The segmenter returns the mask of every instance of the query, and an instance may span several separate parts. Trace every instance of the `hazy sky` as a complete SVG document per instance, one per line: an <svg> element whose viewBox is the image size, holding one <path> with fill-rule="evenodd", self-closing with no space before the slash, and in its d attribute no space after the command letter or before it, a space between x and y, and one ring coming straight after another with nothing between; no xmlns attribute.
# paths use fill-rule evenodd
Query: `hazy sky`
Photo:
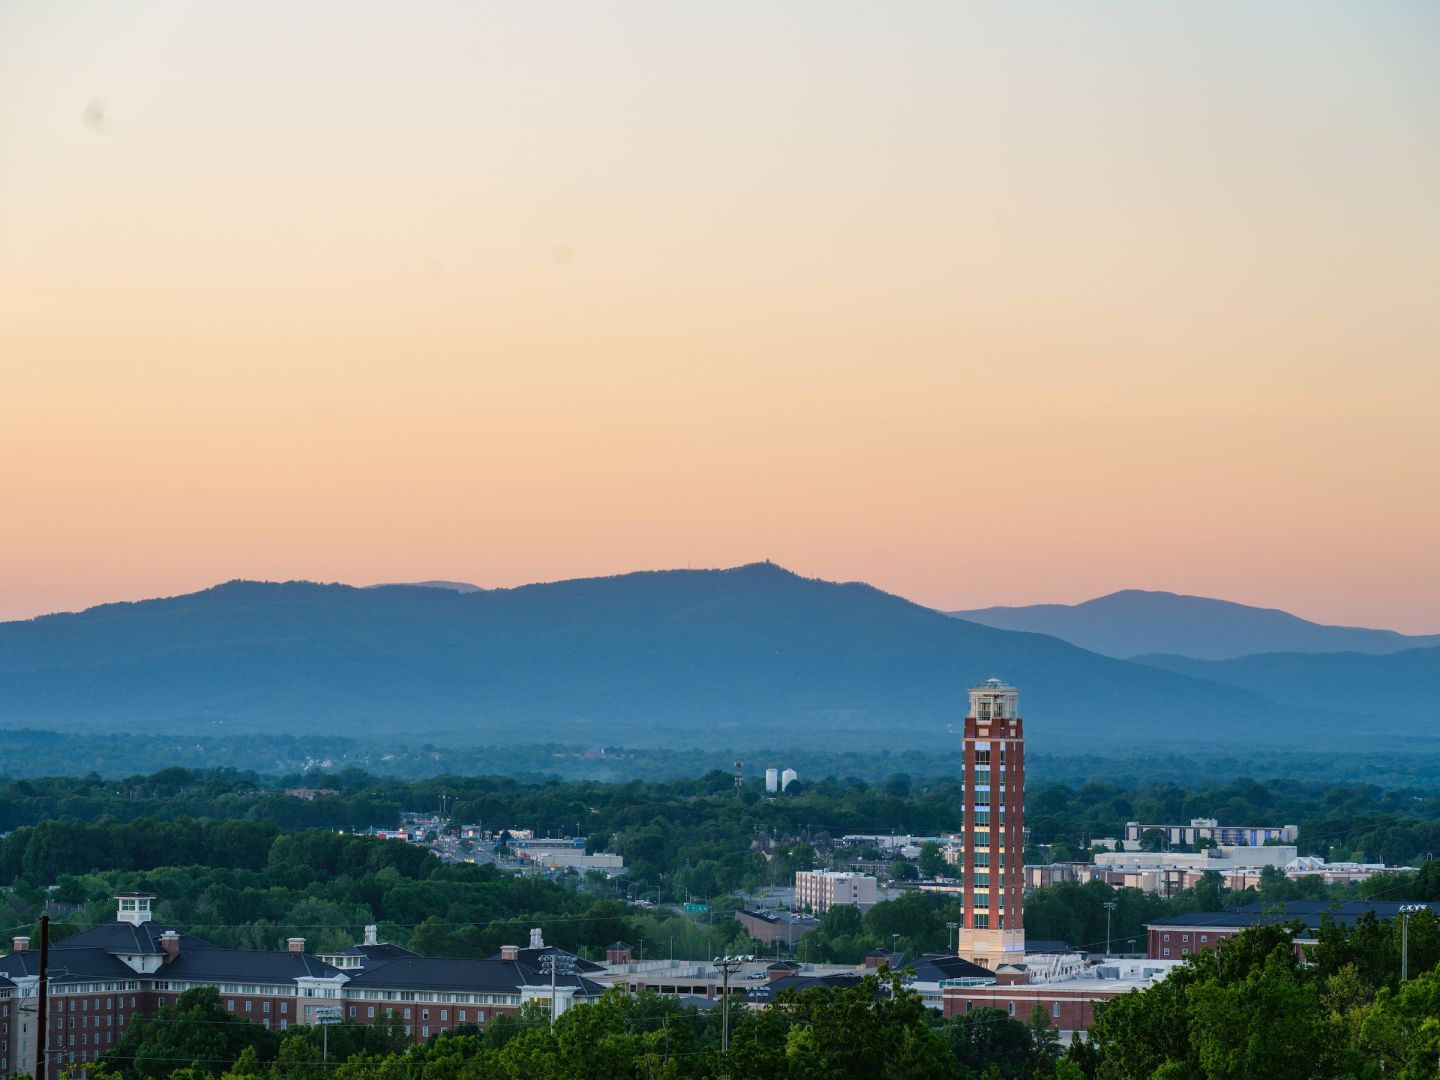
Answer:
<svg viewBox="0 0 1440 1080"><path fill-rule="evenodd" d="M775 560L808 575L861 579L942 608L1085 598L1122 587L1168 588L1278 606L1325 620L1440 632L1440 5L1408 3L612 3L133 3L7 2L0 6L0 618L194 589L235 577L376 581L452 576L491 586L647 568Z"/></svg>

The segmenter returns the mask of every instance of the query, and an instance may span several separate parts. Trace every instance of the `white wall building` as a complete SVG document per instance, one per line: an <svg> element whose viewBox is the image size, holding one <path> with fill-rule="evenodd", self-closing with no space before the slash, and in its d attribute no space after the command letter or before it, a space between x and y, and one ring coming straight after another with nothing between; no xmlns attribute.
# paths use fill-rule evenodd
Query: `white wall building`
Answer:
<svg viewBox="0 0 1440 1080"><path fill-rule="evenodd" d="M834 904L855 904L864 912L878 901L877 880L871 876L857 873L821 869L810 871L797 871L795 877L795 902L797 907L820 916Z"/></svg>

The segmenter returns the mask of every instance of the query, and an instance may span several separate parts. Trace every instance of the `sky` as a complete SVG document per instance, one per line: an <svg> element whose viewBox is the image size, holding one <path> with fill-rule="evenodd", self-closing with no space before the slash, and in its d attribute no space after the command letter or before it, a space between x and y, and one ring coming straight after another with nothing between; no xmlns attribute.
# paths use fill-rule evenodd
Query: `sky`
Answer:
<svg viewBox="0 0 1440 1080"><path fill-rule="evenodd" d="M728 566L768 558L808 575L873 584L940 608L1078 600L1126 587L1167 589L1283 608L1322 621L1440 632L1440 7L1429 3L1206 3L474 2L126 3L10 0L0 8L0 619L193 590L238 577L367 583L446 577L493 586L666 567Z"/></svg>

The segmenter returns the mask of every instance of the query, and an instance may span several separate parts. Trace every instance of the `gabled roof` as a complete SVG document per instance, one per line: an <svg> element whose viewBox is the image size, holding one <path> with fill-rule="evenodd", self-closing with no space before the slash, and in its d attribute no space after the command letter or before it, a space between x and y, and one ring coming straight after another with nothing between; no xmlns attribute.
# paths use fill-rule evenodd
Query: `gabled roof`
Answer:
<svg viewBox="0 0 1440 1080"><path fill-rule="evenodd" d="M380 943L372 945L363 945L352 946L342 950L326 951L321 955L334 956L359 957L361 961L359 970L370 970L398 959L417 956L414 952L390 943ZM346 971L356 970L352 967Z"/></svg>
<svg viewBox="0 0 1440 1080"><path fill-rule="evenodd" d="M160 955L163 951L158 938L170 928L152 921L136 925L115 921L100 924L64 939L51 947L56 950L97 948L112 954L137 955ZM216 948L211 943L184 933L181 937L182 950L205 949Z"/></svg>

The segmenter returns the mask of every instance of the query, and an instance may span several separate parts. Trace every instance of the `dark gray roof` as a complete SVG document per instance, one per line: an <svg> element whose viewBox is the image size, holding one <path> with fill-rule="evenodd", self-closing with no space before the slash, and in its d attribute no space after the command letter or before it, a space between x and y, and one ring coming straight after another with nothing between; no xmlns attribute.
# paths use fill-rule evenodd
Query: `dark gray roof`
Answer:
<svg viewBox="0 0 1440 1080"><path fill-rule="evenodd" d="M491 959L416 957L401 958L354 976L348 985L361 988L371 987L401 989L419 988L443 990L516 992L524 981L516 962ZM574 976L558 978L557 982L562 985L572 985Z"/></svg>
<svg viewBox="0 0 1440 1080"><path fill-rule="evenodd" d="M786 910L778 910L770 911L751 909L739 909L736 914L747 916L774 925L811 926L818 926L819 920L813 916Z"/></svg>
<svg viewBox="0 0 1440 1080"><path fill-rule="evenodd" d="M323 955L354 956L361 958L360 970L369 970L398 959L417 956L418 954L399 946L388 943L381 943L373 945L357 945L333 952L326 951ZM354 971L353 967L346 971Z"/></svg>
<svg viewBox="0 0 1440 1080"><path fill-rule="evenodd" d="M549 953L569 957L576 970L581 973L594 973L606 971L606 966L582 959L555 946L548 946L541 949L519 949L517 956L517 962L524 966L539 970L541 958ZM497 953L487 959L501 961L501 954Z"/></svg>
<svg viewBox="0 0 1440 1080"><path fill-rule="evenodd" d="M336 968L308 954L288 951L258 951L209 948L186 952L183 942L179 956L162 970L163 974L179 979L273 982L289 982L302 977L332 978L343 973Z"/></svg>
<svg viewBox="0 0 1440 1080"><path fill-rule="evenodd" d="M1353 924L1369 913L1381 920L1396 918L1407 902L1395 901L1291 901L1283 904L1257 902L1219 912L1195 912L1161 918L1146 925L1163 929L1179 927L1191 928L1242 929L1252 926L1280 924L1298 921L1311 930L1318 930L1325 920L1344 925ZM1440 902L1423 904L1440 917Z"/></svg>
<svg viewBox="0 0 1440 1080"><path fill-rule="evenodd" d="M299 977L333 978L339 970L305 953L222 949L189 934L180 934L178 958L159 969L166 976L181 979L270 982L290 982ZM153 921L134 925L118 921L101 924L58 942L51 953L51 969L78 972L75 977L136 978L138 973L116 958L122 955L157 955L164 952L158 940L170 927Z"/></svg>
<svg viewBox="0 0 1440 1080"><path fill-rule="evenodd" d="M134 970L107 952L97 949L82 949L74 950L57 948L51 951L49 959L49 978L55 982L102 979L107 980L130 980L138 977ZM0 957L0 973L11 978L34 976L39 974L39 951L33 948L23 952Z"/></svg>
<svg viewBox="0 0 1440 1080"><path fill-rule="evenodd" d="M154 955L163 952L158 939L171 927L152 921L136 925L116 921L101 924L67 938L55 944L54 949L98 948L112 954L141 955ZM181 937L183 949L210 949L215 947L208 942L184 933Z"/></svg>
<svg viewBox="0 0 1440 1080"><path fill-rule="evenodd" d="M810 975L800 974L785 976L767 984L763 984L747 990L746 997L748 1001L758 1003L772 1002L780 993L787 991L802 991L817 987L841 987L846 988L858 985L865 976L857 973L839 973L826 975Z"/></svg>
<svg viewBox="0 0 1440 1080"><path fill-rule="evenodd" d="M993 978L993 972L956 955L950 954L925 955L914 963L916 981L924 982L937 982L944 979L967 978Z"/></svg>
<svg viewBox="0 0 1440 1080"><path fill-rule="evenodd" d="M1069 954L1081 951L1074 948L1064 941L1045 939L1035 939L1025 938L1025 953L1030 954Z"/></svg>

